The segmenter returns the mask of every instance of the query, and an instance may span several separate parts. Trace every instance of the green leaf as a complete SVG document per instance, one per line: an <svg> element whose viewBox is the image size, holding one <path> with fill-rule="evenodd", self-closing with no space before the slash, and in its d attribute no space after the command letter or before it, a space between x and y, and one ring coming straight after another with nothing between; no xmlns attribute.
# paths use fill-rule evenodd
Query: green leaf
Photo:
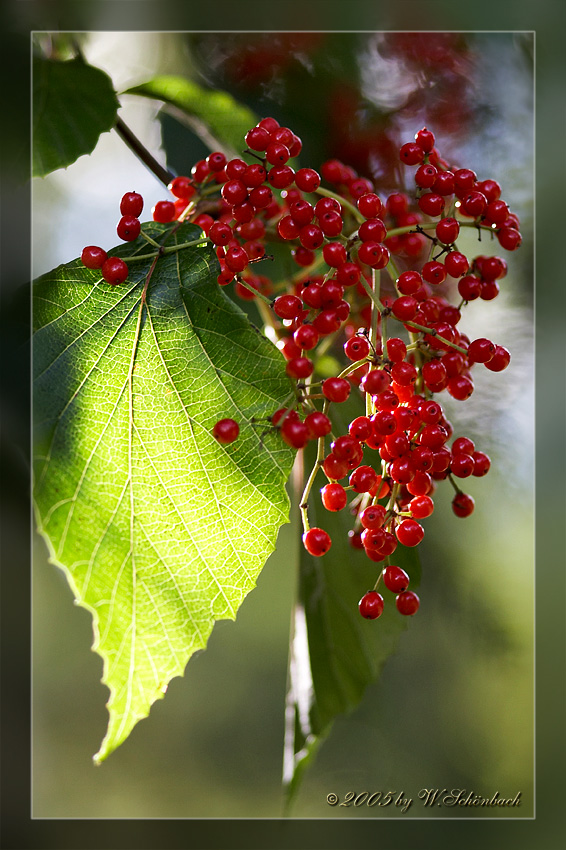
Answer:
<svg viewBox="0 0 566 850"><path fill-rule="evenodd" d="M85 63L80 58L62 62L35 56L33 62L33 176L44 176L54 170L69 166L82 155L92 153L102 132L111 130L115 122L119 104L110 79L104 72Z"/></svg>
<svg viewBox="0 0 566 850"><path fill-rule="evenodd" d="M394 595L386 589L381 591L385 601L384 612L377 621L364 620L359 614L358 602L365 592L372 589L383 565L370 561L363 551L352 549L347 534L353 526L353 519L347 508L338 513L328 514L317 495L309 500L309 519L311 527L322 527L330 533L332 540L331 550L321 558L312 557L301 547L298 596L294 611L287 700L284 771L288 808L296 795L306 768L310 765L320 745L329 733L336 717L352 710L359 704L368 685L377 679L386 660L396 649L400 635L408 626L408 618L399 614L394 603ZM410 575L412 589L417 588L420 580L420 562L416 550L399 545L390 561L400 566ZM314 461L310 447L304 461ZM321 473L321 487L325 480Z"/></svg>
<svg viewBox="0 0 566 850"><path fill-rule="evenodd" d="M251 110L237 101L228 93L218 90L209 90L201 87L192 81L178 76L162 75L154 78L146 83L130 88L123 93L139 95L162 101L178 110L192 121L193 129L195 120L205 127L205 135L211 136L209 147L215 146L229 156L233 157L241 154L244 138L248 130L257 123L257 118Z"/></svg>
<svg viewBox="0 0 566 850"><path fill-rule="evenodd" d="M34 493L39 530L47 542L51 561L63 568L78 603L92 612L95 636L94 648L104 659L103 681L110 690L108 731L95 760L102 761L126 738L138 720L146 716L173 677L182 675L190 655L205 646L216 619L233 618L275 545L279 527L288 520L289 507L285 487L295 454L275 434L251 423L252 417L266 417L282 404L291 389L282 356L217 286L218 262L211 246L194 246L162 255L151 274L151 260L128 260L130 273L126 283L112 288L76 260L37 280L34 291L34 400L35 430ZM144 230L170 247L203 237L195 225L149 224ZM222 447L211 435L215 421L228 416L239 421L241 431L237 442ZM145 255L152 250L142 239L120 247L120 256Z"/></svg>

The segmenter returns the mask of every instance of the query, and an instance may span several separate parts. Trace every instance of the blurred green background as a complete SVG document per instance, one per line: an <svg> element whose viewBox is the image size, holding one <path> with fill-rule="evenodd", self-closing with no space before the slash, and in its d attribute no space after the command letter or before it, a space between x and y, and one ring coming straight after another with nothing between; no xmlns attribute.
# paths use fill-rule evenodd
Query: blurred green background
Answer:
<svg viewBox="0 0 566 850"><path fill-rule="evenodd" d="M306 778L290 815L300 818L463 818L533 817L534 723L533 631L534 627L534 412L533 226L534 98L532 32L414 34L414 39L389 33L226 34L216 33L95 32L81 39L87 60L110 73L118 92L160 73L178 73L229 91L261 115L272 114L304 138L303 164L316 166L330 155L350 159L360 173L373 177L383 195L394 187L391 152L425 123L435 131L442 155L502 184L504 197L522 220L523 248L508 257L509 272L496 301L471 304L461 326L472 336L489 335L512 351L512 364L504 374L478 373L475 396L465 405L448 406L455 433L469 435L494 461L489 476L470 485L477 511L466 521L453 517L448 486L439 488L435 515L427 521L423 553L422 608L377 682L354 713L339 719ZM234 623L217 623L207 650L190 661L184 678L172 681L166 697L134 731L129 740L98 769L90 762L107 724L101 660L90 651L91 629L88 613L75 607L63 574L47 563L43 541L35 541L33 565L33 696L32 799L35 818L279 818L282 811L281 779L288 633L295 582L296 534L285 526L278 547ZM35 276L80 254L84 244L114 245L117 204L124 191L141 191L149 208L167 194L113 133L104 135L92 156L32 184L33 272ZM121 114L158 158L185 173L206 150L167 118L161 127L155 103L123 96ZM520 809L424 809L417 796L421 788L463 788L485 796L523 797ZM327 793L404 791L415 802L405 815L390 808L333 809L326 804ZM498 252L482 243L482 253Z"/></svg>

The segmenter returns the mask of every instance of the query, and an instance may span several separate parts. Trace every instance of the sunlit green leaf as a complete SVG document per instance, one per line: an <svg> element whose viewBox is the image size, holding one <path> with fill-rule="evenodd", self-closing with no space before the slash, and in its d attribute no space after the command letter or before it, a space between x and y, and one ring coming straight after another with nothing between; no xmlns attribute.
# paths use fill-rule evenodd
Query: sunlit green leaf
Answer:
<svg viewBox="0 0 566 850"><path fill-rule="evenodd" d="M257 118L251 110L237 101L229 94L223 91L206 89L184 77L163 75L154 78L146 83L128 89L125 93L140 95L161 101L178 110L187 117L202 123L205 133L210 136L218 148L231 157L241 153L244 142L244 137L248 130L257 123Z"/></svg>
<svg viewBox="0 0 566 850"><path fill-rule="evenodd" d="M39 529L48 544L51 560L63 568L77 600L94 615L95 649L104 659L104 682L110 690L108 732L96 758L99 762L117 747L164 693L171 678L182 675L191 654L205 646L216 619L233 618L275 545L279 527L288 520L288 499L284 488L295 454L275 435L252 423L252 418L269 415L283 402L290 388L282 356L217 286L218 262L210 246L192 246L162 256L150 274L151 259L129 261L130 275L123 285L111 287L76 260L42 277L35 283L34 318L35 498ZM201 236L201 230L191 225L152 225L143 227L171 247ZM215 421L228 416L240 422L238 441L223 447L211 435ZM120 256L145 255L152 249L141 239L120 248Z"/></svg>

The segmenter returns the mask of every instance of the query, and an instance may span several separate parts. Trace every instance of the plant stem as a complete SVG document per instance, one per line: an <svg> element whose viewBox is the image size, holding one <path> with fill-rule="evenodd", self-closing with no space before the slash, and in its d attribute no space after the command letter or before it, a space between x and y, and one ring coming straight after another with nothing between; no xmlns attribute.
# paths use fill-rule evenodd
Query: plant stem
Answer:
<svg viewBox="0 0 566 850"><path fill-rule="evenodd" d="M122 139L134 153L164 186L168 186L174 178L174 174L158 162L149 151L130 129L120 117L116 118L115 129Z"/></svg>

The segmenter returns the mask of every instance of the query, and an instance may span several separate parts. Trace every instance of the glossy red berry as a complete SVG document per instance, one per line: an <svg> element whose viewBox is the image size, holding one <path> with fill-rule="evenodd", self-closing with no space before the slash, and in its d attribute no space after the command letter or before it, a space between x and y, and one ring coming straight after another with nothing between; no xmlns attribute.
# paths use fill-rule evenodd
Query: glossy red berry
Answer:
<svg viewBox="0 0 566 850"><path fill-rule="evenodd" d="M152 210L153 220L159 223L168 223L175 220L176 212L175 204L170 201L161 201L156 203Z"/></svg>
<svg viewBox="0 0 566 850"><path fill-rule="evenodd" d="M332 402L339 403L345 402L350 395L351 387L350 383L345 378L331 377L324 380L322 384L322 391L325 397Z"/></svg>
<svg viewBox="0 0 566 850"><path fill-rule="evenodd" d="M362 215L367 219L378 217L382 213L383 205L379 197L374 193L367 193L358 198L357 202L357 206Z"/></svg>
<svg viewBox="0 0 566 850"><path fill-rule="evenodd" d="M327 435L331 432L332 428L331 420L323 413L318 411L314 411L306 416L304 422L308 429L312 439L319 438Z"/></svg>
<svg viewBox="0 0 566 850"><path fill-rule="evenodd" d="M347 340L344 346L344 352L347 358L353 361L361 360L367 357L370 352L370 345L366 337L356 335Z"/></svg>
<svg viewBox="0 0 566 850"><path fill-rule="evenodd" d="M410 580L406 572L398 566L394 565L391 565L384 568L382 574L385 586L391 591L395 593L399 593L404 591L408 588Z"/></svg>
<svg viewBox="0 0 566 850"><path fill-rule="evenodd" d="M475 506L474 499L469 495L459 492L456 495L452 501L452 508L456 516L463 518L470 516L473 511Z"/></svg>
<svg viewBox="0 0 566 850"><path fill-rule="evenodd" d="M283 295L276 298L273 304L274 311L280 318L287 319L294 319L301 313L302 307L301 299L299 297L291 295Z"/></svg>
<svg viewBox="0 0 566 850"><path fill-rule="evenodd" d="M431 192L424 194L419 198L418 203L419 208L428 216L435 217L441 214L445 205L445 199L441 194Z"/></svg>
<svg viewBox="0 0 566 850"><path fill-rule="evenodd" d="M486 368L491 371L497 372L502 371L509 365L511 357L510 353L504 346L496 345L495 353L489 361L485 363Z"/></svg>
<svg viewBox="0 0 566 850"><path fill-rule="evenodd" d="M83 249L81 256L81 261L87 268L94 269L100 269L107 258L107 254L101 247L95 246L88 246Z"/></svg>
<svg viewBox="0 0 566 850"><path fill-rule="evenodd" d="M440 220L437 225L435 232L438 239L445 244L453 244L459 235L460 226L457 220L451 217L447 217Z"/></svg>
<svg viewBox="0 0 566 850"><path fill-rule="evenodd" d="M382 614L384 605L383 597L376 591L369 591L359 600L359 610L362 617L372 620L377 618Z"/></svg>
<svg viewBox="0 0 566 850"><path fill-rule="evenodd" d="M381 505L375 504L377 505L370 505L364 509L360 515L360 520L363 527L369 529L377 529L382 527L385 519L386 509Z"/></svg>
<svg viewBox="0 0 566 850"><path fill-rule="evenodd" d="M295 184L301 191L308 192L313 192L320 186L321 178L320 174L312 168L300 168L295 174Z"/></svg>
<svg viewBox="0 0 566 850"><path fill-rule="evenodd" d="M325 508L330 511L335 512L342 510L347 505L347 493L343 486L337 482L330 482L321 489L321 496L322 502Z"/></svg>
<svg viewBox="0 0 566 850"><path fill-rule="evenodd" d="M307 551L310 554L315 557L320 557L327 553L331 547L331 539L328 533L322 529L317 527L313 527L307 532L303 534L303 543Z"/></svg>
<svg viewBox="0 0 566 850"><path fill-rule="evenodd" d="M179 199L188 200L195 194L196 190L191 179L186 176L176 176L169 185L168 188L175 197Z"/></svg>
<svg viewBox="0 0 566 850"><path fill-rule="evenodd" d="M371 467L366 465L362 465L357 467L350 476L349 481L350 486L358 493L362 493L369 492L376 483L379 476L375 470Z"/></svg>
<svg viewBox="0 0 566 850"><path fill-rule="evenodd" d="M424 155L424 151L422 147L415 142L410 142L401 146L399 153L401 161L408 165L415 165L423 161Z"/></svg>
<svg viewBox="0 0 566 850"><path fill-rule="evenodd" d="M395 529L397 538L402 545L409 547L413 547L419 544L422 540L424 536L424 529L419 523L411 519L405 519Z"/></svg>
<svg viewBox="0 0 566 850"><path fill-rule="evenodd" d="M127 279L128 273L128 266L124 261L117 257L108 257L102 265L101 270L102 275L105 281L112 285L116 285L122 283Z"/></svg>
<svg viewBox="0 0 566 850"><path fill-rule="evenodd" d="M310 438L310 434L308 426L299 419L291 418L289 415L283 422L280 429L281 436L286 444L295 449L303 448L308 442Z"/></svg>
<svg viewBox="0 0 566 850"><path fill-rule="evenodd" d="M235 441L239 435L239 426L237 422L229 417L224 419L220 420L214 425L212 433L217 441L222 444L229 444Z"/></svg>
<svg viewBox="0 0 566 850"><path fill-rule="evenodd" d="M407 590L398 594L396 598L396 607L400 613L406 616L412 616L418 611L420 604L419 597L413 592Z"/></svg>
<svg viewBox="0 0 566 850"><path fill-rule="evenodd" d="M139 235L141 227L139 219L137 217L127 214L129 215L123 215L117 226L117 233L120 239L124 241L135 241Z"/></svg>
<svg viewBox="0 0 566 850"><path fill-rule="evenodd" d="M139 217L143 209L144 204L143 197L138 193L134 192L130 192L123 195L120 204L120 212L122 216L129 215Z"/></svg>

